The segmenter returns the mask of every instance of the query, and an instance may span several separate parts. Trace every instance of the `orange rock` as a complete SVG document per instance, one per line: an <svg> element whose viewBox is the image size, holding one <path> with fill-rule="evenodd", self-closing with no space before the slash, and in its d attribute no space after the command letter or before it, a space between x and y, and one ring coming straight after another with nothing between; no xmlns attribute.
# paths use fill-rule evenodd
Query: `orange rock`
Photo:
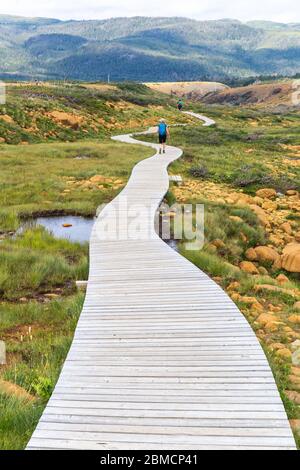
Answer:
<svg viewBox="0 0 300 470"><path fill-rule="evenodd" d="M80 116L74 114L58 111L53 111L48 114L49 117L62 124L66 126L72 127L74 129L78 129L84 118Z"/></svg>
<svg viewBox="0 0 300 470"><path fill-rule="evenodd" d="M288 316L288 320L292 323L296 324L300 324L300 315L295 314L291 315L289 318Z"/></svg>
<svg viewBox="0 0 300 470"><path fill-rule="evenodd" d="M274 343L270 345L270 349L275 350L285 349L287 347L284 344L280 343Z"/></svg>
<svg viewBox="0 0 300 470"><path fill-rule="evenodd" d="M287 289L273 285L269 284L258 284L254 287L255 291L264 291L262 290L277 292L281 292L281 293L289 295L296 298L299 296L299 291L295 289L294 290L290 289Z"/></svg>
<svg viewBox="0 0 300 470"><path fill-rule="evenodd" d="M281 285L289 282L289 281L288 277L283 274L279 274L276 279L277 280L280 285L281 283Z"/></svg>
<svg viewBox="0 0 300 470"><path fill-rule="evenodd" d="M283 308L279 306L275 306L271 304L269 304L268 309L273 312L280 312L282 309Z"/></svg>
<svg viewBox="0 0 300 470"><path fill-rule="evenodd" d="M1 119L7 123L11 124L15 122L14 121L9 115L0 115L0 119Z"/></svg>
<svg viewBox="0 0 300 470"><path fill-rule="evenodd" d="M240 286L240 283L236 281L232 282L228 285L227 290L238 290Z"/></svg>
<svg viewBox="0 0 300 470"><path fill-rule="evenodd" d="M238 195L238 200L237 198L236 204L241 206L242 205L247 205L252 203L252 197L242 193Z"/></svg>
<svg viewBox="0 0 300 470"><path fill-rule="evenodd" d="M95 183L101 183L105 181L105 177L101 175L95 175L89 179L90 182Z"/></svg>
<svg viewBox="0 0 300 470"><path fill-rule="evenodd" d="M290 424L294 432L296 432L300 433L300 419L292 419L291 421L290 419Z"/></svg>
<svg viewBox="0 0 300 470"><path fill-rule="evenodd" d="M245 272L251 274L259 274L259 272L257 268L252 262L248 261L242 261L239 265L240 269Z"/></svg>
<svg viewBox="0 0 300 470"><path fill-rule="evenodd" d="M234 291L231 295L231 299L234 301L239 301L241 297L239 293L235 292Z"/></svg>
<svg viewBox="0 0 300 470"><path fill-rule="evenodd" d="M279 327L281 323L279 322L273 321L265 324L264 328L266 332L268 332L272 333L278 331Z"/></svg>
<svg viewBox="0 0 300 470"><path fill-rule="evenodd" d="M254 250L257 256L257 259L262 262L272 262L274 266L279 267L280 265L280 256L275 249L272 248L267 246L259 246L255 248L254 249Z"/></svg>
<svg viewBox="0 0 300 470"><path fill-rule="evenodd" d="M288 271L289 272L300 272L300 243L289 243L283 250L281 259L282 263L282 267Z"/></svg>
<svg viewBox="0 0 300 470"><path fill-rule="evenodd" d="M286 359L291 359L292 354L290 350L286 348L282 349L280 349L275 353L279 356Z"/></svg>
<svg viewBox="0 0 300 470"><path fill-rule="evenodd" d="M219 249L220 248L224 248L226 246L224 242L223 241L219 239L216 239L212 241L211 244L215 246L215 247Z"/></svg>
<svg viewBox="0 0 300 470"><path fill-rule="evenodd" d="M266 213L262 208L257 205L253 204L252 204L249 206L256 215L258 219L263 226L267 226L269 225L269 221Z"/></svg>
<svg viewBox="0 0 300 470"><path fill-rule="evenodd" d="M262 207L262 209L266 210L270 212L271 211L273 211L277 210L278 206L276 202L271 201L267 200L268 201L263 202Z"/></svg>
<svg viewBox="0 0 300 470"><path fill-rule="evenodd" d="M276 321L276 316L275 316L272 314L267 313L263 313L257 318L257 322L258 322L263 326L270 322L272 322Z"/></svg>
<svg viewBox="0 0 300 470"><path fill-rule="evenodd" d="M288 399L292 401L298 405L300 405L300 393L296 392L297 391L286 390L285 393L288 398Z"/></svg>
<svg viewBox="0 0 300 470"><path fill-rule="evenodd" d="M273 198L276 196L276 191L272 188L263 188L265 189L261 189L256 192L256 196L263 198L268 198L266 199Z"/></svg>
<svg viewBox="0 0 300 470"><path fill-rule="evenodd" d="M292 232L292 228L290 223L288 222L284 222L286 223L283 223L280 227L283 231L290 235Z"/></svg>
<svg viewBox="0 0 300 470"><path fill-rule="evenodd" d="M253 248L249 248L245 253L245 258L246 256L247 260L253 261L257 260L257 256L256 252Z"/></svg>

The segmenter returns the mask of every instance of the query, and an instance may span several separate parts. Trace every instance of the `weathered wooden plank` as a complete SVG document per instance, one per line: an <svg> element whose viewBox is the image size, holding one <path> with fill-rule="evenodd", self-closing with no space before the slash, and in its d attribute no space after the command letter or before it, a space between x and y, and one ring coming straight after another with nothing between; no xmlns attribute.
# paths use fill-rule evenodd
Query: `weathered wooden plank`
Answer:
<svg viewBox="0 0 300 470"><path fill-rule="evenodd" d="M174 251L158 237L154 229L154 220L159 204L169 186L168 165L182 154L180 149L168 147L165 155L156 155L137 164L126 186L115 200L108 204L100 214L92 232L90 246L90 270L85 302L70 351L53 394L28 445L27 449L95 449L99 450L128 449L170 450L191 449L295 449L294 442L285 411L264 353L250 326L226 293L205 274ZM145 207L140 211L138 221L143 229L139 240L129 238L127 227L135 215L133 209L137 201ZM117 240L110 231L110 238L103 239L105 221L113 221L116 213L119 218ZM137 144L131 136L118 136L116 140ZM204 121L204 125L215 124L208 118L190 113ZM146 142L146 145L157 149L157 145Z"/></svg>

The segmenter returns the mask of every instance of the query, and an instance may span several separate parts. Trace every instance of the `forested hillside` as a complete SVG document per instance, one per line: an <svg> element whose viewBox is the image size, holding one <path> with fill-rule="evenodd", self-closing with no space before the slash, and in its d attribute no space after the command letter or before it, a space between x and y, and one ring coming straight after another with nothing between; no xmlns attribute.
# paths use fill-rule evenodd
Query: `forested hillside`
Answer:
<svg viewBox="0 0 300 470"><path fill-rule="evenodd" d="M15 77L22 78L34 77L58 79L62 78L86 80L104 80L109 73L112 80L167 81L210 79L218 80L267 74L292 75L300 71L300 25L265 22L252 22L245 24L235 20L197 21L185 18L148 18L144 17L120 18L97 21L62 21L50 19L12 17L0 15L0 51L1 55L0 76L7 78Z"/></svg>

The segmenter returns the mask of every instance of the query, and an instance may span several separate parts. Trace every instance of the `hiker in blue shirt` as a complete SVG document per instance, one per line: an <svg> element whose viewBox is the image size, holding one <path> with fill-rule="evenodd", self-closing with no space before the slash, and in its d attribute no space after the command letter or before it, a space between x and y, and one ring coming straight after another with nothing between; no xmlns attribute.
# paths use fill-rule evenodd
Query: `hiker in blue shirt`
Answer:
<svg viewBox="0 0 300 470"><path fill-rule="evenodd" d="M178 110L181 111L182 111L183 107L183 100L181 99L179 99L177 105Z"/></svg>
<svg viewBox="0 0 300 470"><path fill-rule="evenodd" d="M169 131L169 129L164 119L160 119L160 121L158 125L158 131L159 143L161 146L159 150L160 155L162 152L165 153L167 137L168 138L170 134Z"/></svg>

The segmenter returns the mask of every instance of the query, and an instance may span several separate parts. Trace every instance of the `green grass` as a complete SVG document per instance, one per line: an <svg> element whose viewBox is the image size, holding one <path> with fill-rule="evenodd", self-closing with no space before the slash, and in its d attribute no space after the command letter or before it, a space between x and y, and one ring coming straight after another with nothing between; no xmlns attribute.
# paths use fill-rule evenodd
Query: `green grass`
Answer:
<svg viewBox="0 0 300 470"><path fill-rule="evenodd" d="M0 234L17 231L22 218L38 215L65 214L94 215L98 206L113 199L128 179L134 165L140 160L153 154L153 150L111 142L108 137L110 133L126 132L126 127L141 128L152 120L156 122L162 110L154 107L160 102L166 105L166 114L170 116L175 112L167 106L168 97L161 98L144 87L125 84L105 92L78 86L53 85L37 87L19 86L9 88L7 106L1 107L0 116L0 137L8 143L0 145ZM0 336L6 343L8 364L0 369L0 378L21 387L35 398L33 402L26 402L14 394L6 395L0 390L0 449L22 449L26 444L52 392L69 349L85 295L76 291L75 280L88 278L88 246L57 239L41 228L27 230L12 238L6 237L0 244ZM83 116L80 126L58 124L48 117L53 110ZM107 179L99 186L88 181L95 175L100 175ZM114 125L116 121L119 126L118 131ZM21 141L29 145L18 145Z"/></svg>
<svg viewBox="0 0 300 470"><path fill-rule="evenodd" d="M31 436L42 413L43 405L38 402L33 403L13 396L9 396L4 394L0 394L0 423L1 427L0 438L0 450L23 450Z"/></svg>
<svg viewBox="0 0 300 470"><path fill-rule="evenodd" d="M175 116L176 101L167 95L152 91L144 85L129 83L117 84L108 88L100 84L90 85L66 84L58 83L43 83L38 86L25 84L12 84L7 87L7 98L6 105L0 107L0 137L8 144L49 142L59 141L64 142L71 142L94 139L102 140L117 129L116 124L125 131L133 127L137 129L144 125L146 121L156 122L160 116L161 107L164 106L164 113L169 117ZM60 121L52 115L53 111L67 114L67 120Z"/></svg>
<svg viewBox="0 0 300 470"><path fill-rule="evenodd" d="M7 108L1 111L13 118L13 123L0 121L0 135L9 143L0 145L0 232L16 231L22 217L55 213L93 215L100 204L110 201L126 182L134 165L143 158L152 155L152 150L134 146L121 145L108 139L110 133L124 133L129 127L140 128L163 114L171 124L177 119L184 121L185 117L174 112L167 97L163 99L139 86L125 83L109 91L88 89L77 85L69 87L54 84L50 86L10 88ZM0 449L19 449L24 448L53 389L70 346L85 295L75 291L75 279L86 279L88 267L88 246L57 239L39 227L5 240L0 243L0 336L7 344L8 365L2 368L0 377L23 388L36 399L32 402L26 402L13 395L0 394ZM265 115L262 111L213 108L206 110L195 104L195 109L216 118L218 125L208 129L195 122L192 128L171 128L171 144L184 147L184 157L172 165L172 172L191 178L191 167L197 169L195 176L218 182L224 182L252 193L258 188L267 185L282 189L299 183L299 172L282 163L284 153L278 143L297 143L298 115L282 116ZM266 243L266 236L253 213L248 209L192 197L188 202L205 204L206 210L204 250L186 251L184 242L179 245L181 253L210 275L217 278L224 289L233 281L239 281L239 294L257 296L267 309L270 302L283 305L281 315L287 318L291 311L291 297L278 293L255 293L256 283L273 283L278 272L269 272L269 276L254 278L240 271L237 266L243 258L247 248ZM84 116L83 124L74 130L69 126L58 126L46 115L55 109ZM120 187L111 180L98 187L79 186L69 181L86 182L96 174L123 181ZM287 386L288 370L272 359L281 393ZM122 130L94 124L99 117L111 125L112 119L121 124ZM288 343L287 335L280 330L271 340ZM237 303L249 320L254 323L245 303ZM294 405L285 401L290 418L296 416ZM224 245L213 250L212 242L217 239L222 240ZM175 202L174 194L170 190L166 198L170 205ZM248 169L243 174L246 186L241 185L241 169L246 165ZM117 107L122 99L131 105L122 109ZM298 281L291 279L290 288L298 288ZM59 292L53 301L45 295ZM239 216L243 221L232 220L228 216ZM252 120L259 123L259 129L251 125ZM249 141L258 130L259 138ZM15 145L21 141L29 142L29 145ZM245 153L251 146L253 153ZM35 128L29 132L28 126Z"/></svg>
<svg viewBox="0 0 300 470"><path fill-rule="evenodd" d="M79 187L68 187L66 179L72 177L79 181L84 181L97 174L107 177L121 178L125 183L129 176L134 165L140 160L152 154L152 150L129 146L108 141L104 143L92 142L38 144L21 147L4 145L0 146L0 164L1 168L0 179L0 232L15 230L18 225L18 216L30 216L35 213L59 211L66 213L89 215L94 215L98 206L103 203L110 201L119 191L112 183L101 189L96 188L89 190ZM67 189L71 189L71 193L63 193Z"/></svg>
<svg viewBox="0 0 300 470"><path fill-rule="evenodd" d="M199 121L192 126L171 128L171 144L183 148L185 157L172 164L172 172L186 176L194 176L198 173L200 178L209 180L219 183L227 183L237 188L241 188L246 192L252 194L258 189L264 187L272 187L279 191L284 192L289 189L300 189L300 167L295 167L283 161L289 152L283 149L280 144L299 145L299 133L300 115L296 113L288 115L278 116L255 110L223 108L214 107L206 108L194 105L194 110L216 119L216 126L210 127L203 127ZM153 140L154 136L149 136L146 140ZM252 153L247 153L250 149Z"/></svg>
<svg viewBox="0 0 300 470"><path fill-rule="evenodd" d="M7 366L2 367L1 375L3 379L21 387L35 397L34 402L27 402L14 395L0 394L0 449L23 449L28 441L47 402L50 397L70 346L77 320L81 311L83 300L83 294L77 294L65 299L61 298L45 304L40 304L36 302L32 302L25 305L1 303L0 308L1 321L0 328L0 335L6 342L9 361Z"/></svg>
<svg viewBox="0 0 300 470"><path fill-rule="evenodd" d="M71 243L66 240L57 240L45 230L41 228L33 230L29 230L15 239L2 242L0 254L0 300L6 300L15 301L23 297L31 297L43 293L51 292L54 288L62 287L66 293L75 289L74 280L87 279L88 263L87 259L88 249L87 244L83 245Z"/></svg>

